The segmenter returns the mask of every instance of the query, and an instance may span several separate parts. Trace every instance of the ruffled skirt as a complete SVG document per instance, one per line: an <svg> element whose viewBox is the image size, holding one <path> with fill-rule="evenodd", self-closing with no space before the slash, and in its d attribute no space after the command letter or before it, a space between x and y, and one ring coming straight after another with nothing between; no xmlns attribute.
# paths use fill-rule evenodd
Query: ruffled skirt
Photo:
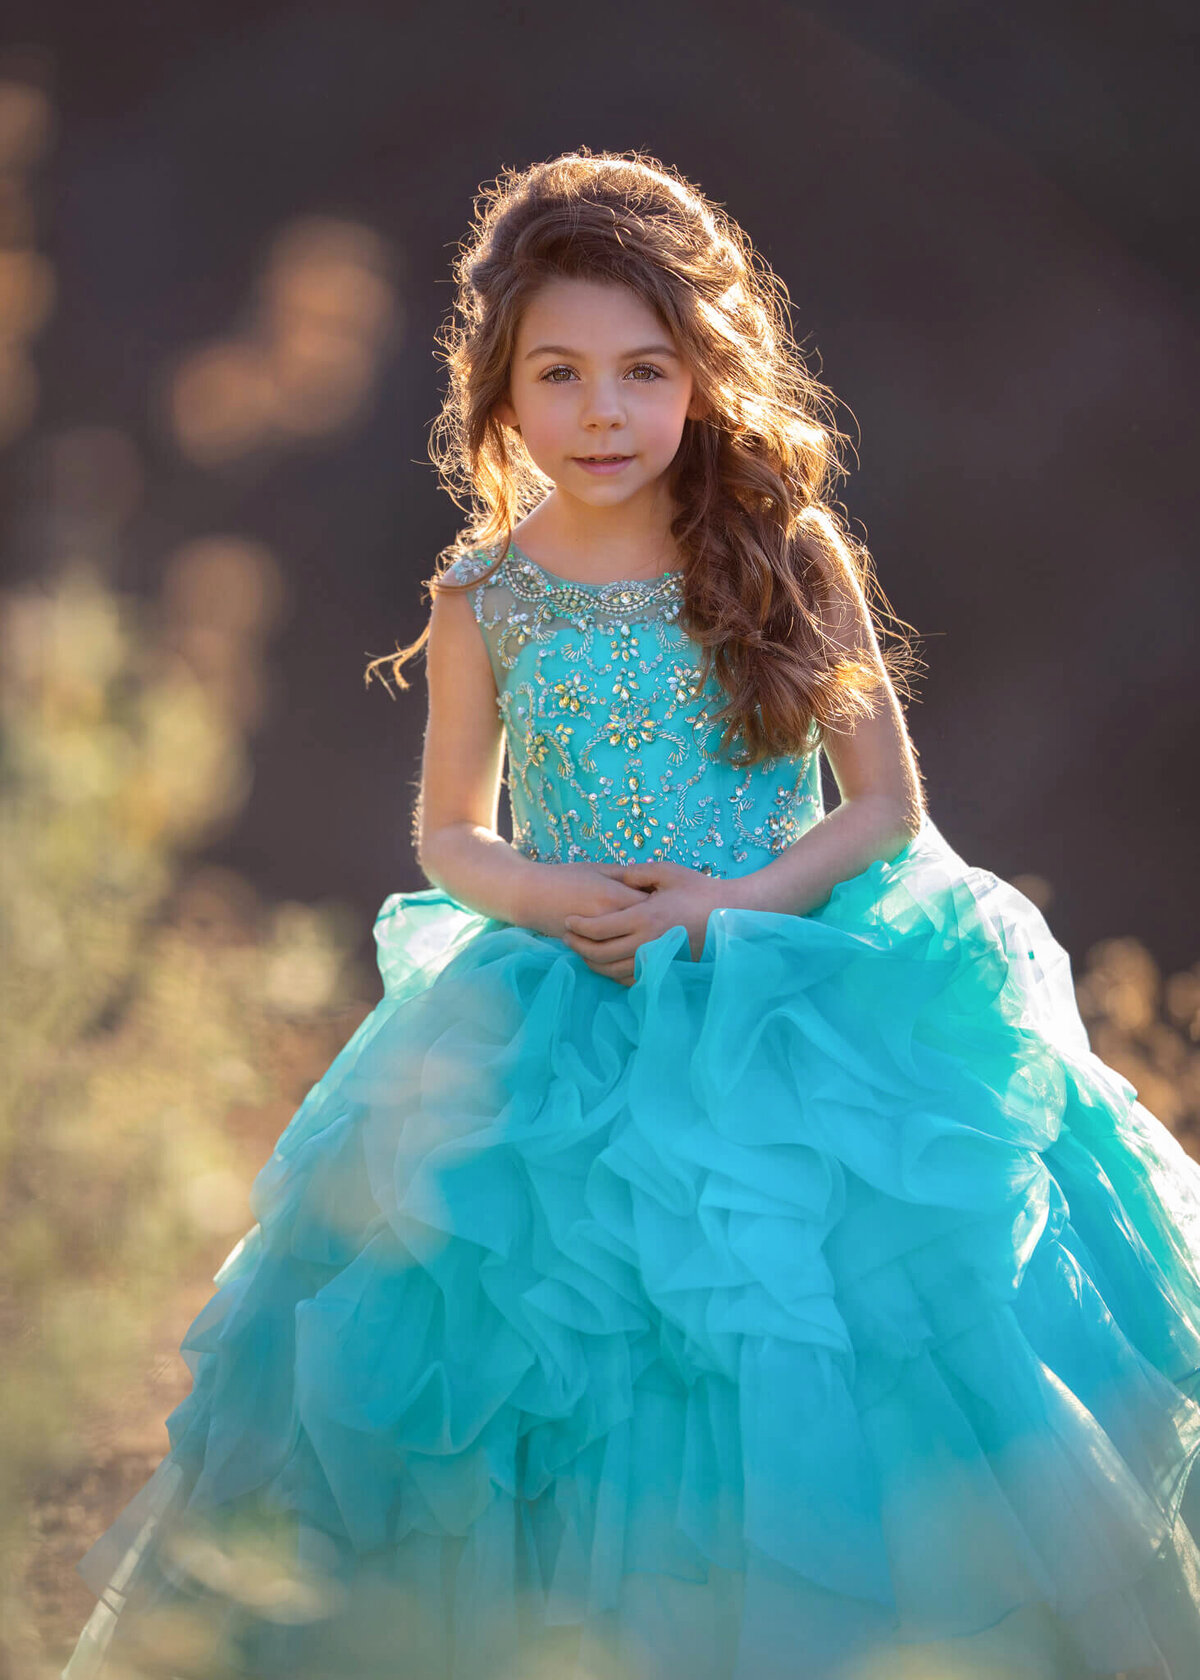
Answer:
<svg viewBox="0 0 1200 1680"><path fill-rule="evenodd" d="M699 961L679 926L640 948L632 988L599 977L558 939L476 915L436 889L389 897L375 923L384 996L308 1094L252 1187L253 1228L227 1260L183 1345L194 1389L169 1419L171 1452L79 1567L100 1600L64 1675L283 1676L333 1680L967 1680L1131 1674L1163 1680L1200 1678L1200 1477L1188 1480L1200 1443L1200 1171L1121 1077L1090 1053L1066 957L1032 902L988 871L964 864L929 819L904 851L842 883L808 916L725 908L712 913Z"/></svg>

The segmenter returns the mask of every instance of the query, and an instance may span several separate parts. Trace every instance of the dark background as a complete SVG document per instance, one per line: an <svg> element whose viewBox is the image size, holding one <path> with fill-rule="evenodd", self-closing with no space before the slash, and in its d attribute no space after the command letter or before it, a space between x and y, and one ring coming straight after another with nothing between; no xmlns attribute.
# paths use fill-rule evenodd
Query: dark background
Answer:
<svg viewBox="0 0 1200 1680"><path fill-rule="evenodd" d="M399 700L362 682L365 660L419 634L426 608L418 585L460 522L425 455L442 379L432 337L450 303L449 266L481 181L575 146L644 149L679 168L738 219L790 288L796 334L851 415L860 460L840 492L896 612L920 631L929 668L909 717L936 823L970 863L1051 883L1050 926L1077 959L1094 939L1135 932L1168 969L1197 958L1197 320L1195 7L1158 0L1137 7L738 0L562 6L207 3L186 8L105 0L103 5L6 9L3 40L48 79L60 128L39 185L39 244L54 264L59 302L35 350L41 388L36 426L0 456L8 567L26 577L54 564L54 521L38 517L41 451L54 429L101 423L137 441L146 489L110 563L120 588L154 596L166 556L188 539L232 531L267 544L288 580L289 610L270 647L271 702L254 741L255 783L239 819L209 853L275 896L347 899L369 920L387 892L424 885L408 842L425 702L420 661ZM335 435L210 466L190 463L165 428L155 399L170 359L236 323L269 240L290 218L318 212L380 232L393 254L400 317L368 405Z"/></svg>

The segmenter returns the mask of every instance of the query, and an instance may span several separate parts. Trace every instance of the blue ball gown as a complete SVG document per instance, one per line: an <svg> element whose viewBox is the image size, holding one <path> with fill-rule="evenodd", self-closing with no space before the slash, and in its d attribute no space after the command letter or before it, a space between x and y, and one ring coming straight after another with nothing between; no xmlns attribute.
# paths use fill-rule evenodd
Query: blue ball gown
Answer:
<svg viewBox="0 0 1200 1680"><path fill-rule="evenodd" d="M598 976L559 939L478 914L437 888L391 895L374 924L384 996L308 1093L252 1187L254 1218L183 1342L193 1390L169 1417L170 1453L78 1567L99 1598L64 1676L295 1676L313 1680L849 1680L1200 1676L1200 1376L1200 1171L1122 1077L1091 1053L1065 953L1025 895L957 855L929 818L903 851L842 882L808 915L719 908L695 960L681 925L640 947L631 988ZM679 625L679 576L599 586L565 581L512 547L456 561L490 654L506 738L514 846L538 861L667 858L724 878L761 868L823 816L817 751L744 769L716 752L718 691L699 680L699 650Z"/></svg>

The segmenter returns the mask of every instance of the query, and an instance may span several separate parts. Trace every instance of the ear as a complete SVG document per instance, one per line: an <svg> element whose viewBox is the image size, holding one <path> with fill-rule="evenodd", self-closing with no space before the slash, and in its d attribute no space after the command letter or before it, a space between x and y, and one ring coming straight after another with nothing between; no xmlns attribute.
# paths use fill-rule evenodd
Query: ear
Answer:
<svg viewBox="0 0 1200 1680"><path fill-rule="evenodd" d="M707 418L709 413L709 407L699 392L694 391L685 414L687 418L698 421Z"/></svg>
<svg viewBox="0 0 1200 1680"><path fill-rule="evenodd" d="M503 424L519 432L520 429L516 411L510 401L504 399L496 404L493 411L498 420Z"/></svg>

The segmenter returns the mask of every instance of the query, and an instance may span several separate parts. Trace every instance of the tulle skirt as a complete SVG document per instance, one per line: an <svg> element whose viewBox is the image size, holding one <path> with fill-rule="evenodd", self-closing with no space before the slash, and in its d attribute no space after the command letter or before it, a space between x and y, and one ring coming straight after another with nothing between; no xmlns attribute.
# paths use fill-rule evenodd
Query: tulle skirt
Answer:
<svg viewBox="0 0 1200 1680"><path fill-rule="evenodd" d="M272 1675L345 1680L965 1680L1133 1674L1164 1680L1200 1678L1200 1478L1188 1480L1200 1443L1200 1172L1126 1081L1089 1051L1066 954L1025 895L956 855L929 818L903 852L838 885L822 907L802 916L725 907L713 913L699 960L679 926L640 948L632 988L599 977L558 939L477 915L437 889L390 896L375 922L384 996L309 1092L252 1187L254 1226L230 1256L183 1344L194 1388L169 1419L170 1454L79 1566L99 1600L66 1677Z"/></svg>

